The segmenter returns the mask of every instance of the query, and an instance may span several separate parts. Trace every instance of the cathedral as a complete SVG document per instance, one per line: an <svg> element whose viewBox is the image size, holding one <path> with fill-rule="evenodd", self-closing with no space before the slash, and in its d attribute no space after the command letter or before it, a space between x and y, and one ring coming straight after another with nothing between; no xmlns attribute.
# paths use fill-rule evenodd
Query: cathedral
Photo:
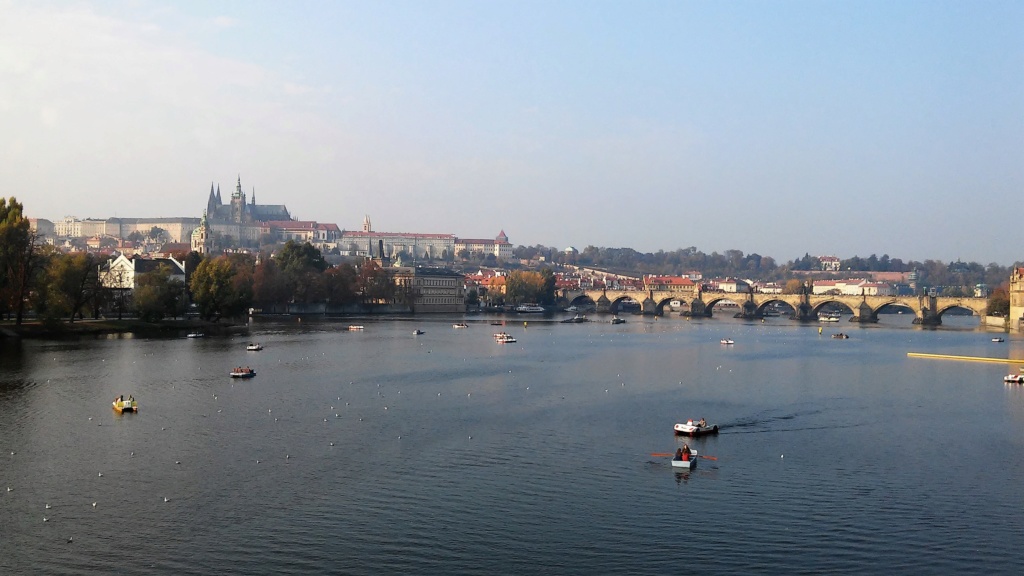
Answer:
<svg viewBox="0 0 1024 576"><path fill-rule="evenodd" d="M239 175L235 191L231 196L230 203L226 204L222 201L219 185L216 186L216 192L212 182L206 212L209 223L215 226L219 224L232 224L236 225L247 224L254 224L273 221L288 221L292 219L285 205L257 205L254 190L251 202L247 202L246 193L243 191Z"/></svg>
<svg viewBox="0 0 1024 576"><path fill-rule="evenodd" d="M257 205L254 190L251 201L247 200L247 194L243 191L239 175L234 193L232 193L229 203L225 204L222 199L219 184L215 187L212 183L207 205L201 225L194 231L192 241L193 249L203 253L208 251L210 242L215 234L229 239L230 244L238 246L257 246L262 235L270 231L271 223L289 222L293 220L285 205Z"/></svg>

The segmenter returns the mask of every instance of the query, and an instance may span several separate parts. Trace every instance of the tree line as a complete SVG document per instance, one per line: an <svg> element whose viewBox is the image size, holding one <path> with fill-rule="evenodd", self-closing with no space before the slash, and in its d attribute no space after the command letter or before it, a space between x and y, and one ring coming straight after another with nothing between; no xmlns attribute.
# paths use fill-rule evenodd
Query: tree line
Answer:
<svg viewBox="0 0 1024 576"><path fill-rule="evenodd" d="M513 254L518 258L587 267L592 267L630 275L683 275L695 270L707 277L736 277L766 281L784 281L811 271L818 271L821 278L850 278L868 272L917 272L917 285L923 287L961 288L967 294L978 284L998 287L1006 284L1013 267L1024 265L1019 261L1008 267L993 263L986 265L974 262L944 262L937 260L907 261L884 254L880 257L874 254L864 258L857 256L840 260L839 271L827 274L821 272L820 258L807 254L779 265L773 258L755 253L745 254L739 250L727 250L723 253L714 252L707 254L693 247L674 250L643 253L629 248L610 248L589 246L578 252L568 252L554 248L537 245L516 247Z"/></svg>

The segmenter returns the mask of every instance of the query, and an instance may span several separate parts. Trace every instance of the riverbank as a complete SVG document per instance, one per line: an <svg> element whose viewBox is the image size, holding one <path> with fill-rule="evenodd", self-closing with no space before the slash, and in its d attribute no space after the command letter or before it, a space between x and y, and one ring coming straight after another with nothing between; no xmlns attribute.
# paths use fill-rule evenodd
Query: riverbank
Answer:
<svg viewBox="0 0 1024 576"><path fill-rule="evenodd" d="M12 321L0 322L0 338L55 339L73 337L131 333L147 336L169 336L197 330L206 333L222 333L237 327L234 323L221 321L216 323L195 319L163 320L155 323L133 318L129 319L92 319L78 320L74 323L46 324L36 321L30 321L17 325Z"/></svg>

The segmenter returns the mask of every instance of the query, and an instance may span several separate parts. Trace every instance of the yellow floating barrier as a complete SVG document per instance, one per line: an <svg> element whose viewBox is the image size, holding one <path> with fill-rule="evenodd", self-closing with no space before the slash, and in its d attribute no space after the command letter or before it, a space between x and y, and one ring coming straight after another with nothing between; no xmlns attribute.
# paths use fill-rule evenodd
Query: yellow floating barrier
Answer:
<svg viewBox="0 0 1024 576"><path fill-rule="evenodd" d="M933 359L992 363L1015 364L1024 364L1024 359L1008 359L984 357L962 356L954 355L907 352L908 357L916 358Z"/></svg>

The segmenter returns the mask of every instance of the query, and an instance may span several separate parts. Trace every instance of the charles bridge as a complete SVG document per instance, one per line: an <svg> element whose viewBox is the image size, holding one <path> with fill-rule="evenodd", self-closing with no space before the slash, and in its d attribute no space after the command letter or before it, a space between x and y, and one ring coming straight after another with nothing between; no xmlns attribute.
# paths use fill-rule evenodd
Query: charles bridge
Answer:
<svg viewBox="0 0 1024 576"><path fill-rule="evenodd" d="M940 325L943 313L955 308L965 309L980 317L986 316L988 299L975 297L903 296L888 296L812 294L807 291L797 294L772 294L756 292L734 293L705 291L615 290L566 290L561 294L574 305L593 303L598 312L617 312L623 302L631 301L640 305L643 314L662 315L672 301L679 301L688 307L682 314L697 317L711 317L714 306L727 302L735 303L739 308L737 316L752 319L763 318L772 304L783 303L794 309L791 318L802 321L816 321L823 308L846 307L854 314L850 322L877 323L879 311L886 307L897 307L911 310L915 315L914 324Z"/></svg>

